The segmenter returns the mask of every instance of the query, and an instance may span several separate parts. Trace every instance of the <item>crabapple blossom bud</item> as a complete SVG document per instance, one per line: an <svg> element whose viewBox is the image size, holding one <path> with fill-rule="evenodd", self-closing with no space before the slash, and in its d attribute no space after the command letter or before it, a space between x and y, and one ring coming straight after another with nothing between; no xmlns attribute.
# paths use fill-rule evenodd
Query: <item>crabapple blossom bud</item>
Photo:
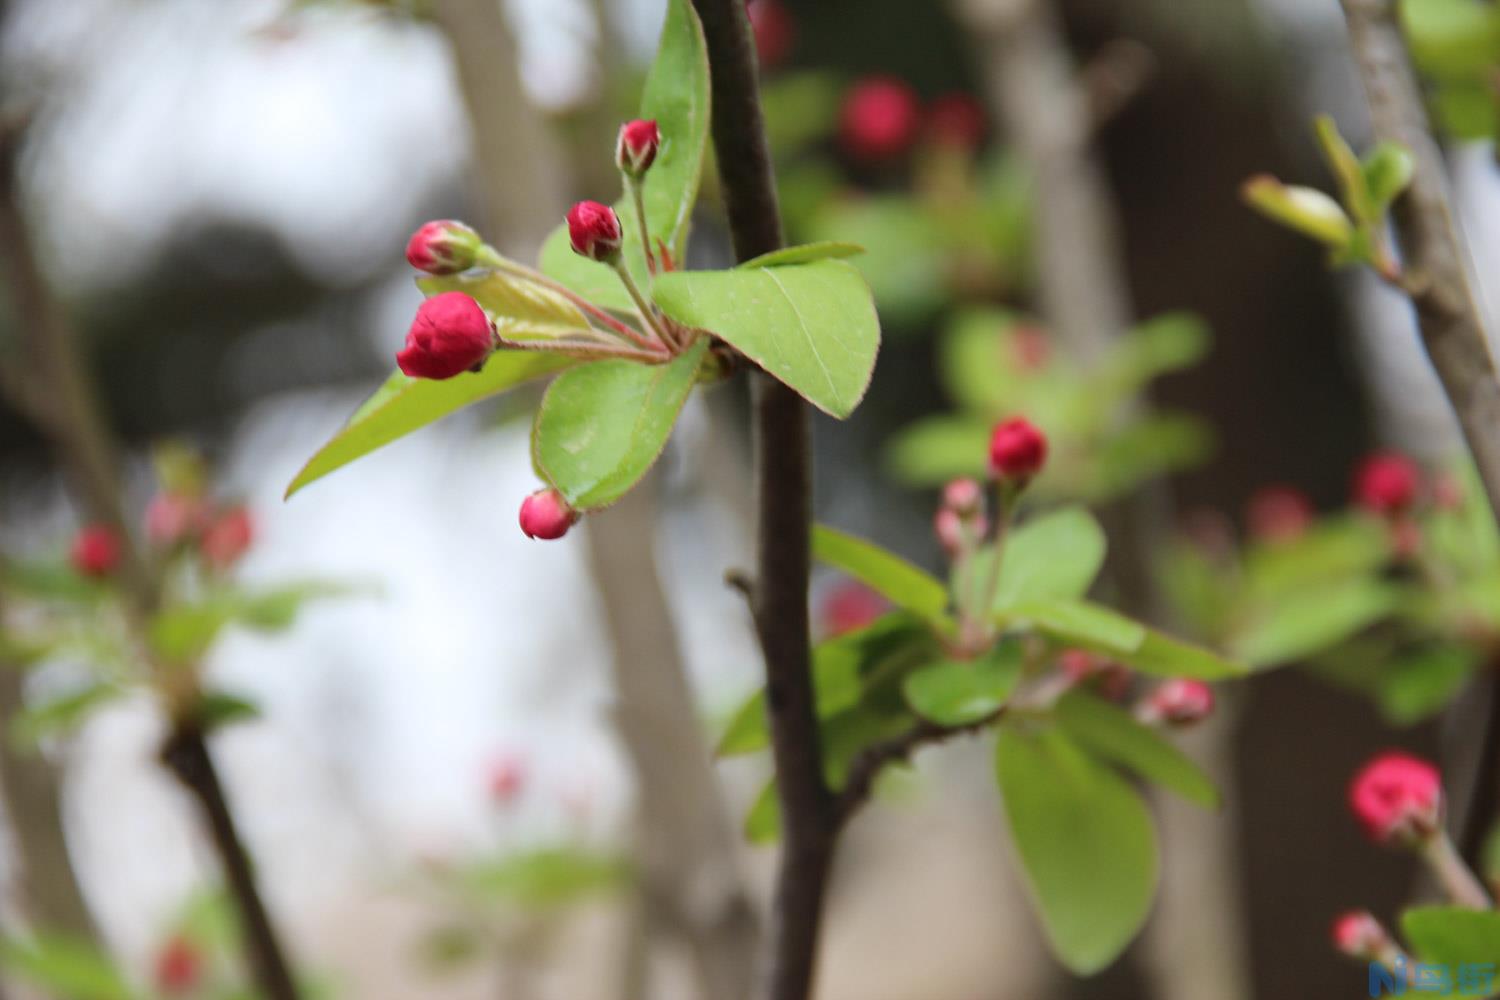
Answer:
<svg viewBox="0 0 1500 1000"><path fill-rule="evenodd" d="M1250 535L1257 540L1269 543L1281 543L1295 540L1305 533L1313 518L1312 504L1306 495L1299 490L1288 486L1273 485L1258 489L1250 498L1247 505L1247 522Z"/></svg>
<svg viewBox="0 0 1500 1000"><path fill-rule="evenodd" d="M615 157L617 167L629 177L638 179L644 175L656 158L661 142L661 133L655 120L639 119L630 121L622 125L618 134Z"/></svg>
<svg viewBox="0 0 1500 1000"><path fill-rule="evenodd" d="M489 318L477 301L462 292L450 291L426 299L419 308L408 333L405 347L397 356L398 365L406 375L418 378L447 379L482 365L494 348L494 338Z"/></svg>
<svg viewBox="0 0 1500 1000"><path fill-rule="evenodd" d="M1394 943L1379 921L1366 910L1356 910L1343 913L1334 920L1332 927L1332 938L1335 948L1343 954L1361 961L1379 961L1388 955Z"/></svg>
<svg viewBox="0 0 1500 1000"><path fill-rule="evenodd" d="M823 633L827 638L859 630L873 623L890 609L886 599L862 583L851 581L844 581L830 589L821 602L819 618Z"/></svg>
<svg viewBox="0 0 1500 1000"><path fill-rule="evenodd" d="M520 794L526 781L526 769L524 761L514 754L507 754L496 760L492 765L489 772L489 791L493 800L500 805L510 805Z"/></svg>
<svg viewBox="0 0 1500 1000"><path fill-rule="evenodd" d="M942 503L944 507L953 510L956 514L966 517L983 511L983 491L979 483L971 478L965 477L950 481L944 488Z"/></svg>
<svg viewBox="0 0 1500 1000"><path fill-rule="evenodd" d="M934 533L945 551L951 556L957 555L966 546L966 532L963 518L953 507L941 506L934 515Z"/></svg>
<svg viewBox="0 0 1500 1000"><path fill-rule="evenodd" d="M868 161L888 160L900 155L910 147L919 127L919 109L916 95L906 83L893 77L879 76L864 79L854 85L845 96L840 117L840 134L843 145L857 159Z"/></svg>
<svg viewBox="0 0 1500 1000"><path fill-rule="evenodd" d="M566 218L572 247L575 252L596 261L611 262L619 255L623 240L621 223L615 211L607 205L593 201L582 201L575 204L568 212Z"/></svg>
<svg viewBox="0 0 1500 1000"><path fill-rule="evenodd" d="M1031 372L1038 371L1047 365L1051 357L1051 345L1045 333L1040 328L1028 325L1016 327L1011 337L1010 348L1015 366L1022 371Z"/></svg>
<svg viewBox="0 0 1500 1000"><path fill-rule="evenodd" d="M532 493L524 500L519 512L519 522L523 532L531 539L552 540L562 538L581 516L579 512L570 507L560 492L551 488L543 488Z"/></svg>
<svg viewBox="0 0 1500 1000"><path fill-rule="evenodd" d="M763 67L769 69L781 64L790 52L796 33L795 23L790 12L780 0L750 0L747 9L760 62Z"/></svg>
<svg viewBox="0 0 1500 1000"><path fill-rule="evenodd" d="M1354 497L1356 503L1374 513L1384 516L1399 514L1409 509L1416 500L1420 478L1419 472L1414 462L1404 455L1394 452L1381 452L1369 456L1360 466L1355 476Z"/></svg>
<svg viewBox="0 0 1500 1000"><path fill-rule="evenodd" d="M1025 418L1016 417L996 425L990 438L989 468L991 475L1001 479L1024 483L1034 476L1044 466L1048 449L1047 440L1043 433Z"/></svg>
<svg viewBox="0 0 1500 1000"><path fill-rule="evenodd" d="M168 940L156 955L154 967L154 978L157 989L166 996L177 996L189 994L199 987L203 971L203 958L197 947L179 935Z"/></svg>
<svg viewBox="0 0 1500 1000"><path fill-rule="evenodd" d="M986 131L986 116L983 106L971 95L959 92L942 96L933 101L927 112L927 130L934 140L941 145L970 150L977 148L984 139Z"/></svg>
<svg viewBox="0 0 1500 1000"><path fill-rule="evenodd" d="M1103 664L1101 658L1086 650L1075 648L1068 648L1059 653L1057 660L1058 669L1068 678L1076 683L1093 675Z"/></svg>
<svg viewBox="0 0 1500 1000"><path fill-rule="evenodd" d="M1350 785L1348 795L1351 809L1370 837L1378 842L1410 845L1431 839L1439 832L1442 806L1441 778L1437 769L1426 761L1398 751L1390 751L1373 758L1355 776Z"/></svg>
<svg viewBox="0 0 1500 1000"><path fill-rule="evenodd" d="M1142 713L1150 720L1178 726L1188 725L1201 721L1213 713L1215 702L1214 692L1208 684L1196 679L1175 678L1164 682L1156 687L1147 698Z"/></svg>
<svg viewBox="0 0 1500 1000"><path fill-rule="evenodd" d="M109 575L118 567L122 553L121 541L116 532L108 526L95 524L85 527L76 535L70 550L70 561L74 569L82 575L94 578L101 578Z"/></svg>
<svg viewBox="0 0 1500 1000"><path fill-rule="evenodd" d="M207 564L216 571L225 571L235 564L251 546L254 536L254 521L247 507L238 505L218 514L205 530L200 543L200 553Z"/></svg>
<svg viewBox="0 0 1500 1000"><path fill-rule="evenodd" d="M456 220L436 220L425 223L414 232L406 245L406 259L416 269L436 275L454 274L472 267L482 243L479 234L470 227Z"/></svg>
<svg viewBox="0 0 1500 1000"><path fill-rule="evenodd" d="M152 544L164 548L172 548L194 537L204 529L207 514L202 501L198 497L177 493L165 492L156 495L147 504L144 519L146 536Z"/></svg>

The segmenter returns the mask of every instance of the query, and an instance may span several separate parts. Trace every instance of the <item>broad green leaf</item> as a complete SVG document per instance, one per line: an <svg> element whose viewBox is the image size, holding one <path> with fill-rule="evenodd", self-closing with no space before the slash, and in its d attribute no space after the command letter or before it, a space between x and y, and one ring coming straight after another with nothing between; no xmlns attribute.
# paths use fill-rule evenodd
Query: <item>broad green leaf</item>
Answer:
<svg viewBox="0 0 1500 1000"><path fill-rule="evenodd" d="M96 708L122 697L127 691L116 683L96 682L69 693L55 697L39 704L26 706L15 714L10 723L11 729L10 735L16 745L24 747L33 746L44 738L73 730Z"/></svg>
<svg viewBox="0 0 1500 1000"><path fill-rule="evenodd" d="M1313 659L1308 665L1318 677L1372 699L1393 726L1410 726L1437 714L1457 697L1482 661L1479 652L1470 646L1438 644L1408 650L1396 636L1369 635L1345 642Z"/></svg>
<svg viewBox="0 0 1500 1000"><path fill-rule="evenodd" d="M712 331L823 411L840 419L848 416L859 403L870 383L880 342L880 327L868 288L853 265L837 260L822 260L807 264L713 272L677 272L659 276L654 289L655 300L671 318L692 327Z"/></svg>
<svg viewBox="0 0 1500 1000"><path fill-rule="evenodd" d="M920 716L941 725L962 726L977 722L997 712L1009 698L1019 677L1023 660L1021 644L1014 640L1004 640L986 654L971 661L946 660L912 673L905 678L903 689L907 704Z"/></svg>
<svg viewBox="0 0 1500 1000"><path fill-rule="evenodd" d="M1402 914L1401 923L1405 938L1422 961L1454 966L1469 964L1500 963L1500 912L1434 906L1408 909Z"/></svg>
<svg viewBox="0 0 1500 1000"><path fill-rule="evenodd" d="M836 73L822 71L781 72L762 80L760 93L770 148L783 155L823 138L834 130L845 84ZM778 163L778 182L785 179Z"/></svg>
<svg viewBox="0 0 1500 1000"><path fill-rule="evenodd" d="M1212 339L1206 324L1199 316L1186 312L1172 312L1156 316L1137 325L1113 345L1108 362L1110 379L1123 387L1134 388L1162 375L1190 367L1200 362L1208 354Z"/></svg>
<svg viewBox="0 0 1500 1000"><path fill-rule="evenodd" d="M1414 170L1414 159L1406 148L1394 143L1382 142L1373 148L1363 161L1362 168L1374 218L1378 220L1411 181Z"/></svg>
<svg viewBox="0 0 1500 1000"><path fill-rule="evenodd" d="M584 313L566 297L535 281L497 270L483 270L445 276L428 276L417 279L417 286L429 297L448 291L460 291L474 298L496 323L496 328L503 337L513 340L560 337L588 330L590 325Z"/></svg>
<svg viewBox="0 0 1500 1000"><path fill-rule="evenodd" d="M361 457L469 405L498 394L527 381L545 376L577 363L574 359L546 352L524 351L501 351L492 355L479 373L464 373L447 380L413 379L397 371L352 415L346 424L308 462L289 485L286 494L288 498L302 488Z"/></svg>
<svg viewBox="0 0 1500 1000"><path fill-rule="evenodd" d="M1021 353L1016 346L1016 333L1025 326L1023 316L1007 310L987 308L963 310L951 323L939 342L938 364L943 384L947 392L960 407L995 416L1017 405L1026 380L1035 378L1035 373L1024 371L1019 363Z"/></svg>
<svg viewBox="0 0 1500 1000"><path fill-rule="evenodd" d="M558 377L550 386L538 412L533 430L533 457L538 470L576 508L584 511L610 505L635 485L659 456L696 379L709 344L703 337L671 362L652 366L624 360L597 361L574 368Z"/></svg>
<svg viewBox="0 0 1500 1000"><path fill-rule="evenodd" d="M0 942L0 964L14 975L46 991L49 995L70 1000L135 1000L138 996L108 957L86 941L56 934L45 934L26 939L8 938Z"/></svg>
<svg viewBox="0 0 1500 1000"><path fill-rule="evenodd" d="M1177 639L1155 630L1148 629L1146 637L1138 649L1115 656L1120 662L1142 673L1165 677L1185 677L1206 680L1222 680L1244 675L1248 668L1241 663L1224 657L1209 649Z"/></svg>
<svg viewBox="0 0 1500 1000"><path fill-rule="evenodd" d="M21 596L49 603L84 605L97 604L111 594L112 588L105 583L77 573L62 557L49 560L27 561L8 559L0 560L0 586Z"/></svg>
<svg viewBox="0 0 1500 1000"><path fill-rule="evenodd" d="M662 136L661 148L644 181L643 197L653 245L662 240L679 266L684 259L690 219L698 194L710 118L709 70L702 28L689 0L669 0L656 58L644 86L639 117L656 120ZM565 224L556 230L544 241L540 269L599 306L632 312L633 305L611 268L572 253ZM632 200L625 196L615 205L625 236L625 260L642 289L649 286L650 279L640 247L638 218ZM609 149L600 149L598 155L609 156Z"/></svg>
<svg viewBox="0 0 1500 1000"><path fill-rule="evenodd" d="M1137 652L1146 641L1148 631L1146 627L1109 609L1084 601L1064 601L1060 600L1024 604L1009 609L996 619L1003 625L1019 622L1029 623L1058 642L1092 650L1116 657Z"/></svg>
<svg viewBox="0 0 1500 1000"><path fill-rule="evenodd" d="M1487 78L1500 60L1500 13L1492 5L1464 0L1401 0L1399 10L1414 59L1424 73L1444 81Z"/></svg>
<svg viewBox="0 0 1500 1000"><path fill-rule="evenodd" d="M335 582L311 580L286 584L263 590L247 590L239 594L234 616L236 622L249 628L269 632L283 631L293 625L298 614L307 603L316 600L348 596L359 592L356 588Z"/></svg>
<svg viewBox="0 0 1500 1000"><path fill-rule="evenodd" d="M197 602L171 605L159 612L150 623L147 636L150 647L156 657L169 664L184 666L195 663L215 641L220 633L234 618L239 604L233 595L226 593L215 593Z"/></svg>
<svg viewBox="0 0 1500 1000"><path fill-rule="evenodd" d="M1096 973L1112 962L1132 940L1147 916L1157 886L1158 858L1154 829L1148 811L1135 791L1108 767L1092 759L1071 738L1053 729L1030 733L1012 724L1002 724L996 751L996 773L1013 841L1051 947L1065 966L1081 976Z"/></svg>
<svg viewBox="0 0 1500 1000"><path fill-rule="evenodd" d="M947 591L938 580L900 557L869 542L822 525L814 525L812 537L813 556L818 560L842 570L877 591L895 604L929 620L942 620L948 601Z"/></svg>
<svg viewBox="0 0 1500 1000"><path fill-rule="evenodd" d="M1084 691L1074 689L1057 702L1055 715L1059 724L1080 746L1093 753L1125 767L1201 806L1216 809L1220 804L1219 792L1210 778L1189 758L1153 729L1139 722L1127 712Z"/></svg>
<svg viewBox="0 0 1500 1000"><path fill-rule="evenodd" d="M1149 412L1130 420L1101 440L1087 457L1080 482L1071 491L1072 497L1101 503L1129 492L1147 480L1200 464L1212 454L1215 438L1209 426L1197 417L1181 413Z"/></svg>
<svg viewBox="0 0 1500 1000"><path fill-rule="evenodd" d="M1367 575L1382 566L1390 557L1389 533L1385 527L1368 518L1355 516L1340 516L1321 519L1299 538L1273 545L1258 545L1251 548L1246 556L1246 583L1252 598L1278 598L1295 589L1314 585L1320 590L1330 585L1347 582L1350 577Z"/></svg>
<svg viewBox="0 0 1500 1000"><path fill-rule="evenodd" d="M787 247L761 255L739 264L739 268L775 267L808 263L826 259L840 259L855 256L866 252L863 247L853 243L833 241L822 241L813 243Z"/></svg>
<svg viewBox="0 0 1500 1000"><path fill-rule="evenodd" d="M1254 208L1269 218L1337 250L1347 250L1354 235L1353 224L1337 201L1322 192L1311 188L1283 184L1272 177L1262 175L1251 179L1242 188L1243 197Z"/></svg>
<svg viewBox="0 0 1500 1000"><path fill-rule="evenodd" d="M938 415L921 419L899 431L886 446L884 466L893 477L911 486L939 486L954 478L979 474L984 470L992 424L985 419L960 415Z"/></svg>
<svg viewBox="0 0 1500 1000"><path fill-rule="evenodd" d="M1104 532L1094 517L1083 507L1072 507L1051 512L1027 521L1005 539L1001 556L1000 579L993 607L998 610L1029 602L1080 598L1086 593L1103 565L1107 544Z"/></svg>
<svg viewBox="0 0 1500 1000"><path fill-rule="evenodd" d="M1386 617L1400 605L1401 589L1376 578L1358 578L1346 582L1288 592L1277 603L1260 607L1231 645L1236 657L1258 669L1297 662L1336 645Z"/></svg>
<svg viewBox="0 0 1500 1000"><path fill-rule="evenodd" d="M1444 132L1455 140L1484 140L1494 138L1500 122L1500 110L1493 88L1488 82L1475 81L1448 82L1438 87L1431 95L1433 110Z"/></svg>
<svg viewBox="0 0 1500 1000"><path fill-rule="evenodd" d="M892 327L909 326L944 306L949 298L946 289L949 265L945 236L933 213L908 196L869 195L857 198L829 197L809 222L805 232L812 239L852 242L866 247L868 252L857 259L857 266L878 301L881 314Z"/></svg>

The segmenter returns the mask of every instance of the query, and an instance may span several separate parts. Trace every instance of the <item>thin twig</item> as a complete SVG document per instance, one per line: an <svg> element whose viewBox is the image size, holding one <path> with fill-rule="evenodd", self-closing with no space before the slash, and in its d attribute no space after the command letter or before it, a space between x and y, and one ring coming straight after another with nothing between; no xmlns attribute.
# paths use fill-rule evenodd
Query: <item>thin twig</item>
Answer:
<svg viewBox="0 0 1500 1000"><path fill-rule="evenodd" d="M810 633L807 595L810 566L811 448L808 412L797 393L761 373L752 374L755 464L759 475L757 490L757 557L754 621L766 663L766 691L783 831L783 849L776 881L770 967L764 995L771 1000L807 1000L815 969L824 899L837 831L832 794L824 779L821 741L810 669ZM714 143L724 202L736 258L743 261L783 246L783 235L758 90L756 53L742 0L692 0L703 24L711 69Z"/></svg>
<svg viewBox="0 0 1500 1000"><path fill-rule="evenodd" d="M868 746L856 756L850 765L845 783L837 798L835 810L838 824L845 824L870 797L876 779L887 765L909 759L918 749L964 735L975 734L991 726L1001 718L1005 711L1003 707L983 717L963 725L945 726L924 720L905 732L888 740Z"/></svg>

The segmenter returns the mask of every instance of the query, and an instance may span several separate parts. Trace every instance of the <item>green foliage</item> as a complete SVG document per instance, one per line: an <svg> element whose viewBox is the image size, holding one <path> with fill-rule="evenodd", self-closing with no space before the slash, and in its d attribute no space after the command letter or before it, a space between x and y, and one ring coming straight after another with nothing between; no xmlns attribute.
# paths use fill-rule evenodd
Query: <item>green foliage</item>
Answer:
<svg viewBox="0 0 1500 1000"><path fill-rule="evenodd" d="M1035 628L1061 644L1099 653L1135 670L1157 676L1221 680L1244 674L1242 666L1207 649L1181 641L1149 628L1105 607L1083 601L1046 601L1020 605L996 617L1003 624L1019 624Z"/></svg>
<svg viewBox="0 0 1500 1000"><path fill-rule="evenodd" d="M690 327L710 330L822 410L838 418L847 417L860 402L869 384L879 346L880 326L868 290L856 269L843 261L825 259L810 263L719 272L676 272L659 276L654 287L654 299L668 316Z"/></svg>
<svg viewBox="0 0 1500 1000"><path fill-rule="evenodd" d="M1032 731L1015 724L1002 724L996 751L996 773L1011 834L1033 899L1054 953L1070 970L1085 976L1099 971L1117 957L1142 926L1154 895L1158 869L1157 843L1149 814L1136 792L1109 768L1094 760L1065 733L1049 728Z"/></svg>
<svg viewBox="0 0 1500 1000"><path fill-rule="evenodd" d="M702 338L669 363L650 366L623 360L596 361L567 371L551 383L533 427L532 452L537 471L576 508L584 511L607 506L629 491L649 469L664 447L688 395L695 384L708 349L708 341Z"/></svg>
<svg viewBox="0 0 1500 1000"><path fill-rule="evenodd" d="M123 697L127 692L119 683L95 681L41 703L23 707L10 719L10 737L19 747L32 747L46 738L67 734L75 730L95 709Z"/></svg>
<svg viewBox="0 0 1500 1000"><path fill-rule="evenodd" d="M1500 65L1500 14L1492 4L1460 0L1401 0L1400 13L1415 63L1430 85L1429 98L1441 126L1456 139L1493 139L1500 119L1493 82Z"/></svg>
<svg viewBox="0 0 1500 1000"><path fill-rule="evenodd" d="M1126 768L1198 805L1216 809L1220 803L1219 792L1212 781L1193 761L1167 741L1155 730L1139 722L1127 712L1082 690L1073 690L1058 701L1055 714L1058 725L1083 748L1096 755Z"/></svg>
<svg viewBox="0 0 1500 1000"><path fill-rule="evenodd" d="M235 625L262 632L279 632L289 628L304 605L310 601L346 595L352 591L347 586L319 581L306 581L262 590L228 586L215 588L197 599L168 604L149 623L147 636L152 652L161 662L185 666L194 665L217 639L224 628Z"/></svg>
<svg viewBox="0 0 1500 1000"><path fill-rule="evenodd" d="M818 560L841 570L888 598L892 603L930 621L943 621L948 601L947 591L938 580L900 557L869 542L822 525L813 528L812 543L813 555Z"/></svg>
<svg viewBox="0 0 1500 1000"><path fill-rule="evenodd" d="M1012 533L1005 542L999 582L993 607L1000 610L1033 601L1072 600L1085 595L1103 566L1107 547L1105 535L1095 518L1083 507L1069 507L1032 518ZM987 562L994 554L987 549L976 573L983 574L989 569Z"/></svg>
<svg viewBox="0 0 1500 1000"><path fill-rule="evenodd" d="M139 1000L139 996L109 958L87 942L61 935L48 934L24 939L11 937L0 942L0 965L13 975L57 997L69 1000Z"/></svg>
<svg viewBox="0 0 1500 1000"><path fill-rule="evenodd" d="M814 243L791 246L758 256L737 266L741 268L774 267L810 263L826 259L843 259L863 254L866 249L854 243L834 241L822 241Z"/></svg>
<svg viewBox="0 0 1500 1000"><path fill-rule="evenodd" d="M460 890L479 899L507 904L526 909L555 908L573 905L584 900L614 893L630 883L631 866L619 857L571 848L550 847L506 856L497 860L461 867L452 874Z"/></svg>
<svg viewBox="0 0 1500 1000"><path fill-rule="evenodd" d="M1404 911L1401 920L1403 934L1422 961L1450 965L1500 963L1500 913L1452 907L1420 907Z"/></svg>
<svg viewBox="0 0 1500 1000"><path fill-rule="evenodd" d="M907 704L921 717L944 726L963 726L975 723L995 714L1006 704L1019 679L1023 663L1021 644L1013 639L1000 643L984 655L972 661L944 660L913 672L905 678L903 689Z"/></svg>

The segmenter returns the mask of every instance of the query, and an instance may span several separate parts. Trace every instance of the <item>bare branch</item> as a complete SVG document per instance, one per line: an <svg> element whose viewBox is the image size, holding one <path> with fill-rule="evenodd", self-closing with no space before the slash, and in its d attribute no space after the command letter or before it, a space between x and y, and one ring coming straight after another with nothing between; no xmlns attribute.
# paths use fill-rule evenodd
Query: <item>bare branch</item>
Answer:
<svg viewBox="0 0 1500 1000"><path fill-rule="evenodd" d="M926 721L921 722L904 733L885 741L868 746L856 756L850 766L844 786L837 797L835 810L838 823L843 826L869 800L875 780L887 765L908 760L918 749L960 736L978 733L997 722L1006 712L1004 707L977 720L959 726L945 726Z"/></svg>

